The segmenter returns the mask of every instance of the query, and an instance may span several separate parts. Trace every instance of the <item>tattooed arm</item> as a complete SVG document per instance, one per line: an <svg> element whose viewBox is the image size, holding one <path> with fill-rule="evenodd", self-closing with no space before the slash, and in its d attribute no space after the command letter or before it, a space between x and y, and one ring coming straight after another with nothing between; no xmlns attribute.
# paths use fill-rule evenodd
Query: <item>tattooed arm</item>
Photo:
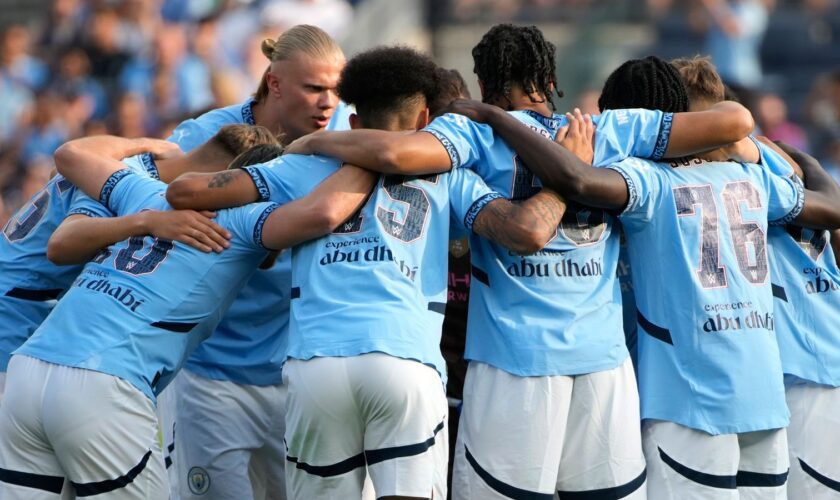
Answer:
<svg viewBox="0 0 840 500"><path fill-rule="evenodd" d="M241 169L234 169L215 173L190 173L182 175L169 184L166 195L167 200L172 207L180 209L188 208L198 210L212 210L239 206L259 200L259 193L252 179L247 172Z"/></svg>
<svg viewBox="0 0 840 500"><path fill-rule="evenodd" d="M491 240L519 254L528 254L540 251L556 234L556 230L565 211L566 205L560 196L548 189L544 189L520 204L513 203L507 200L499 199L490 202L477 216L472 228L473 232Z"/></svg>

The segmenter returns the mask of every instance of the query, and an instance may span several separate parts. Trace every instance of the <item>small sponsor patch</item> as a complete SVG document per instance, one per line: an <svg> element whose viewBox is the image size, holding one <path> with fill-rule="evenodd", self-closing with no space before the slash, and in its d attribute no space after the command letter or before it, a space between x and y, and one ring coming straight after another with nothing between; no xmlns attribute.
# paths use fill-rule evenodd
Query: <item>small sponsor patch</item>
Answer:
<svg viewBox="0 0 840 500"><path fill-rule="evenodd" d="M208 491L211 483L210 477L206 470L200 467L193 467L189 470L187 479L188 485L191 492L196 495L203 495Z"/></svg>

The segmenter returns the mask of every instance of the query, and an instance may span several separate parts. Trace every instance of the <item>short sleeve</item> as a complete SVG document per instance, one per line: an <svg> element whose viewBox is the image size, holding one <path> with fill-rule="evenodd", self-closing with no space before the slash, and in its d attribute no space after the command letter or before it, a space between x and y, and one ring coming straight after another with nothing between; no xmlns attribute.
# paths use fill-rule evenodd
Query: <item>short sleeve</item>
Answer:
<svg viewBox="0 0 840 500"><path fill-rule="evenodd" d="M453 169L448 175L450 204L452 220L459 223L456 227L470 231L477 216L486 205L496 199L504 197L490 188L478 174L468 169Z"/></svg>
<svg viewBox="0 0 840 500"><path fill-rule="evenodd" d="M766 169L761 169L762 174L765 178L765 184L768 197L768 220L771 225L783 225L791 222L798 217L804 206L804 187L798 177L778 175Z"/></svg>
<svg viewBox="0 0 840 500"><path fill-rule="evenodd" d="M759 149L760 157L760 164L765 168L769 170L774 174L786 177L789 176L794 175L794 170L790 163L770 147L758 141L751 136L750 137Z"/></svg>
<svg viewBox="0 0 840 500"><path fill-rule="evenodd" d="M164 196L166 189L166 184L148 177L135 174L128 169L123 169L116 172L105 182L101 191L99 202L117 216L135 213L144 208L148 208L156 205L155 201Z"/></svg>
<svg viewBox="0 0 840 500"><path fill-rule="evenodd" d="M450 159L452 169L463 167L470 167L480 159L481 151L490 147L495 139L491 126L476 123L461 115L453 114L446 114L433 121L421 131L432 134L445 148Z"/></svg>
<svg viewBox="0 0 840 500"><path fill-rule="evenodd" d="M182 151L187 153L201 145L212 137L214 133L204 127L196 119L189 119L178 125L167 139L167 141L178 144Z"/></svg>
<svg viewBox="0 0 840 500"><path fill-rule="evenodd" d="M257 202L245 206L228 209L224 212L222 222L226 228L245 244L256 249L268 249L264 246L262 238L264 226L269 217L281 205L274 203L267 203Z"/></svg>
<svg viewBox="0 0 840 500"><path fill-rule="evenodd" d="M635 223L644 224L650 221L654 216L661 202L665 182L663 178L664 173L661 167L649 162L635 158L629 158L621 162L606 167L616 171L624 178L628 191L628 203L618 216L625 225L631 226Z"/></svg>
<svg viewBox="0 0 840 500"><path fill-rule="evenodd" d="M260 195L260 201L270 201L276 203L283 204L306 195L328 176L336 172L340 166L340 161L333 159L312 155L308 156L300 155L286 155L264 164L246 167L244 169L251 177Z"/></svg>
<svg viewBox="0 0 840 500"><path fill-rule="evenodd" d="M81 190L76 188L72 198L67 215L84 215L90 217L112 217L113 213L97 201L88 196Z"/></svg>
<svg viewBox="0 0 840 500"><path fill-rule="evenodd" d="M673 114L654 110L638 109L624 109L620 110L608 110L596 117L596 128L593 165L603 166L618 162L630 157L648 158L657 160L663 157L669 143Z"/></svg>

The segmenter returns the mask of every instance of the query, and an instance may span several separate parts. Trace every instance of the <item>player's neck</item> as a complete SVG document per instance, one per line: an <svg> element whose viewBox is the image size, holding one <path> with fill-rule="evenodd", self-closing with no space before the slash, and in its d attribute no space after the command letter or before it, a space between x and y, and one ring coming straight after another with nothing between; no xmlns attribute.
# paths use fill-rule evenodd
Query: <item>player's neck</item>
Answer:
<svg viewBox="0 0 840 500"><path fill-rule="evenodd" d="M256 124L267 128L275 134L280 134L284 131L281 125L281 117L279 112L275 109L273 109L267 104L269 97L265 97L262 102L255 102L252 106L252 111L254 118Z"/></svg>
<svg viewBox="0 0 840 500"><path fill-rule="evenodd" d="M529 110L540 114L546 117L551 117L553 112L549 104L549 99L545 96L536 92L528 94L515 87L511 90L509 99L510 103L510 110L521 111Z"/></svg>

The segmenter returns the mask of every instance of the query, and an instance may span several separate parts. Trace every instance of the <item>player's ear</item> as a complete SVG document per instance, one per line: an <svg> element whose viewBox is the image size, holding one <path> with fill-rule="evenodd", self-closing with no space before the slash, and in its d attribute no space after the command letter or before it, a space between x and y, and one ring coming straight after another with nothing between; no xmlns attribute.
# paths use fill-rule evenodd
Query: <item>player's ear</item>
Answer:
<svg viewBox="0 0 840 500"><path fill-rule="evenodd" d="M273 64L266 73L266 82L269 94L279 97L282 95L280 79L277 75L272 72Z"/></svg>
<svg viewBox="0 0 840 500"><path fill-rule="evenodd" d="M419 113L416 120L415 126L415 130L419 130L426 127L430 121L430 111L428 107L424 107Z"/></svg>
<svg viewBox="0 0 840 500"><path fill-rule="evenodd" d="M356 113L352 113L349 117L349 124L351 129L355 129L360 128L360 122L359 117Z"/></svg>

